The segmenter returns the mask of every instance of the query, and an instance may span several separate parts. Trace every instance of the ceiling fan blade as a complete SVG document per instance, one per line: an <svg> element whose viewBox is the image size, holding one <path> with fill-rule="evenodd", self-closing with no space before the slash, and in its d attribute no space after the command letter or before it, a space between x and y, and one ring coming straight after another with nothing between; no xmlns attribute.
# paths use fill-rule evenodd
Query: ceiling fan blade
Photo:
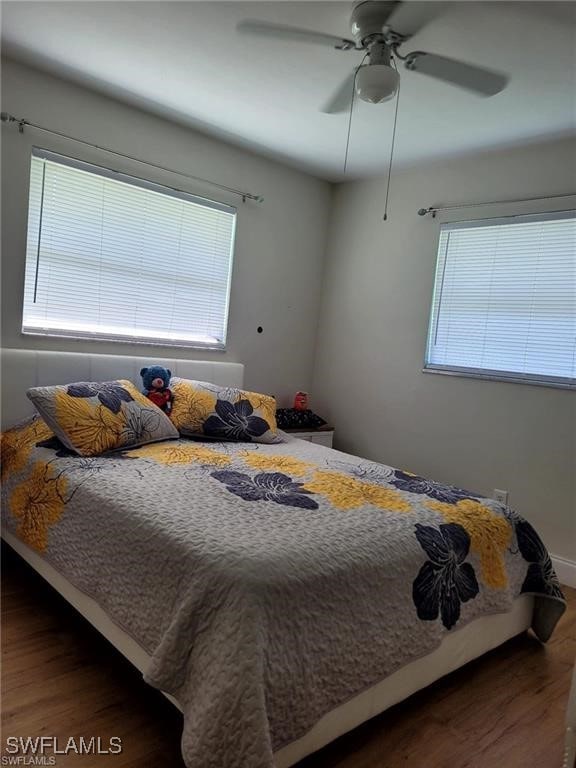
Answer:
<svg viewBox="0 0 576 768"><path fill-rule="evenodd" d="M498 72L439 55L422 52L415 52L408 55L405 64L407 69L431 76L437 79L445 81L483 96L493 96L505 88L509 79L506 75Z"/></svg>
<svg viewBox="0 0 576 768"><path fill-rule="evenodd" d="M341 84L328 101L322 108L321 111L328 114L335 114L343 112L347 112L350 108L353 97L354 83L357 69L354 69Z"/></svg>
<svg viewBox="0 0 576 768"><path fill-rule="evenodd" d="M354 81L356 77L357 68L352 70L346 79L342 81L338 87L320 111L324 112L328 115L335 115L341 112L348 112L354 96Z"/></svg>
<svg viewBox="0 0 576 768"><path fill-rule="evenodd" d="M416 34L418 31L435 18L441 15L447 6L447 2L420 2L416 0L413 2L399 2L390 17L386 22L386 26L405 37L410 37Z"/></svg>
<svg viewBox="0 0 576 768"><path fill-rule="evenodd" d="M236 28L239 32L247 34L279 39L279 40L292 41L324 45L346 50L355 48L355 42L349 39L311 30L303 29L286 25L279 25L257 20L248 19L238 23Z"/></svg>

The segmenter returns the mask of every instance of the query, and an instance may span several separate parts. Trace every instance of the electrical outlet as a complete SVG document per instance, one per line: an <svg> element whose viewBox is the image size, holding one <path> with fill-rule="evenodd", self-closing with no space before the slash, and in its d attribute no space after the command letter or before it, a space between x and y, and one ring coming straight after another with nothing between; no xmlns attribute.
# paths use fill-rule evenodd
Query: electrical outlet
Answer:
<svg viewBox="0 0 576 768"><path fill-rule="evenodd" d="M508 505L508 490L494 489L493 492L493 498L500 503L504 505Z"/></svg>

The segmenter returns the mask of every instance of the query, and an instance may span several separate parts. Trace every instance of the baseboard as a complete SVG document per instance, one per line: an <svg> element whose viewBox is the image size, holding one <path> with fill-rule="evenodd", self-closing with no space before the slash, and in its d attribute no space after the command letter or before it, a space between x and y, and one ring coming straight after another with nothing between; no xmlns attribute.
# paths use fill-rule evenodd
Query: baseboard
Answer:
<svg viewBox="0 0 576 768"><path fill-rule="evenodd" d="M561 584L569 587L576 588L576 562L557 556L551 556L553 566Z"/></svg>

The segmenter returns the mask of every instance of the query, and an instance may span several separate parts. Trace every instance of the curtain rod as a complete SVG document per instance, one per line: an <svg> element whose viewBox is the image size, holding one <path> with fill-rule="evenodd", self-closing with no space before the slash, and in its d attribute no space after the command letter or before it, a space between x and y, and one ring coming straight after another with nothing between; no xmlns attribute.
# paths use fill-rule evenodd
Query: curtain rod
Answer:
<svg viewBox="0 0 576 768"><path fill-rule="evenodd" d="M434 219L438 211L444 211L471 208L472 207L481 207L489 205L500 205L538 201L550 200L562 198L576 197L576 192L574 193L557 194L546 196L537 196L514 200L509 200L491 201L443 206L431 206L427 208L422 208L417 211L419 216L425 216L431 214Z"/></svg>
<svg viewBox="0 0 576 768"><path fill-rule="evenodd" d="M1 122L8 123L17 123L19 132L23 134L25 126L26 127L57 136L92 148L160 170L206 184L227 192L241 197L243 201L250 200L260 203L265 199L262 196L233 188L199 177L179 171L154 163L142 160L136 157L113 150L66 134L31 122L22 118L18 118L13 115L6 112L0 112L0 118Z"/></svg>

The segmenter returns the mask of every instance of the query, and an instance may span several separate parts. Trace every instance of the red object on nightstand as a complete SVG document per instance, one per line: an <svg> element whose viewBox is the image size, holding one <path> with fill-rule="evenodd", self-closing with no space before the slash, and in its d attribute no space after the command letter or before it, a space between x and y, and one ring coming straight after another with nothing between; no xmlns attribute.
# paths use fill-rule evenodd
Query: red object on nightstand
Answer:
<svg viewBox="0 0 576 768"><path fill-rule="evenodd" d="M296 393L294 400L294 410L308 410L308 393L300 391Z"/></svg>

